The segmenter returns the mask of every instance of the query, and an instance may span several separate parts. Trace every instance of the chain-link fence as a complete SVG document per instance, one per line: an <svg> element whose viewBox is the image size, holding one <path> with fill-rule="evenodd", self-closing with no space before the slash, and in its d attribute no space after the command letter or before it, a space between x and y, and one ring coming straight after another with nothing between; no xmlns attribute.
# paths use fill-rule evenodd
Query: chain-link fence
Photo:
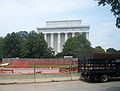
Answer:
<svg viewBox="0 0 120 91"><path fill-rule="evenodd" d="M0 83L17 83L36 82L53 81L70 80L75 80L80 78L80 76L78 72L78 60L74 58L58 59L27 59L11 58L4 58L2 61L2 63L0 67Z"/></svg>

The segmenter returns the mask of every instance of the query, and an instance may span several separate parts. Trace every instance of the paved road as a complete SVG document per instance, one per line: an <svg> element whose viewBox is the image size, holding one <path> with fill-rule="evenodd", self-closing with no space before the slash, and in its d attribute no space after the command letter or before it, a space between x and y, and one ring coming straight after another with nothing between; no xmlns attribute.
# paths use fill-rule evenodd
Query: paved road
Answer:
<svg viewBox="0 0 120 91"><path fill-rule="evenodd" d="M68 81L64 82L58 82L44 83L28 84L20 84L4 85L0 85L0 91L120 91L120 81L114 81L103 83L91 83L83 81Z"/></svg>

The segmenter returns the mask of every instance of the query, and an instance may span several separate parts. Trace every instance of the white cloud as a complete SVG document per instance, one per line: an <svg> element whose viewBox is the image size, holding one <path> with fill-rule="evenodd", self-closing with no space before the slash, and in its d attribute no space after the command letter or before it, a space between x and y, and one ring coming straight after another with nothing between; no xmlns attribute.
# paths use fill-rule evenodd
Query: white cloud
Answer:
<svg viewBox="0 0 120 91"><path fill-rule="evenodd" d="M87 9L93 7L95 3L95 0L93 4L93 0L25 0L22 2L19 1L21 0L2 0L2 4L1 2L0 7L1 5L0 10L2 14L17 15L22 13L22 15L27 14L27 15L29 14L36 15L34 14L43 15L52 13L53 14L59 12L64 12L80 9Z"/></svg>
<svg viewBox="0 0 120 91"><path fill-rule="evenodd" d="M114 22L104 22L106 23L102 23L97 27L96 31L94 31L91 35L91 39L93 46L95 46L99 45L106 49L112 47L113 48L120 49L120 45L119 47L120 43L119 40L120 42L120 29L117 29Z"/></svg>
<svg viewBox="0 0 120 91"><path fill-rule="evenodd" d="M76 10L83 10L91 8L95 6L96 2L93 0L0 0L0 32L1 32L0 36L4 35L10 32L16 31L23 28L28 29L35 27L37 26L35 25L41 22L42 19L42 21L46 21L47 17L55 16L57 17L60 13L62 17L62 14Z"/></svg>
<svg viewBox="0 0 120 91"><path fill-rule="evenodd" d="M59 12L63 12L79 9L84 9L92 7L93 3L91 1L93 0L42 0L42 3L41 0L34 0L30 3L33 3L31 4L34 11L35 10L39 11L43 13L52 13Z"/></svg>

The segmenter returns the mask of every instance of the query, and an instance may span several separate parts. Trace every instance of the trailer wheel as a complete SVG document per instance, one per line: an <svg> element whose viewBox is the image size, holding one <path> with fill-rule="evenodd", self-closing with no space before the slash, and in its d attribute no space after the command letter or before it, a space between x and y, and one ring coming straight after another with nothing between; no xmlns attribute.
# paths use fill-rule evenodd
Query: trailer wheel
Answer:
<svg viewBox="0 0 120 91"><path fill-rule="evenodd" d="M106 75L102 75L100 80L103 82L109 81L108 80L108 76Z"/></svg>

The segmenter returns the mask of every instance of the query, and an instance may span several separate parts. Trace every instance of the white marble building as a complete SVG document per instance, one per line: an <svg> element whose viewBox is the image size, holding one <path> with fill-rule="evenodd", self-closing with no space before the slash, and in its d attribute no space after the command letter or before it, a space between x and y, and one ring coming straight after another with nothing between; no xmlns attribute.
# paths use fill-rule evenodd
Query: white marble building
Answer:
<svg viewBox="0 0 120 91"><path fill-rule="evenodd" d="M44 35L45 39L47 42L49 47L53 48L56 53L57 53L61 52L64 44L67 39L71 37L76 36L79 34L85 33L83 34L85 34L87 39L89 39L89 30L90 26L82 25L81 24L81 20L65 20L63 21L46 21L46 27L43 28L39 27L37 28L38 32L42 32Z"/></svg>

